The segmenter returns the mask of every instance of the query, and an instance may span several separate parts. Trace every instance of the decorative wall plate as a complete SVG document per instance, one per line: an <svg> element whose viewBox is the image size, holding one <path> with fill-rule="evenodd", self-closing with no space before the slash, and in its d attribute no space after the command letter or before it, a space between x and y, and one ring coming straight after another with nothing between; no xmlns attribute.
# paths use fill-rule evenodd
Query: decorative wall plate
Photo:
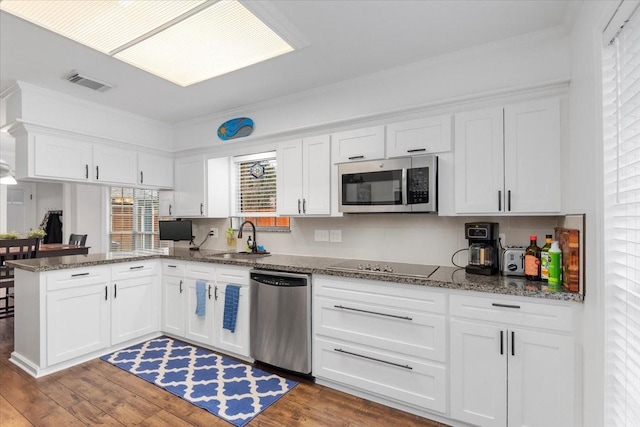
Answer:
<svg viewBox="0 0 640 427"><path fill-rule="evenodd" d="M254 123L252 119L245 117L240 117L229 120L220 125L217 132L219 138L224 141L248 136L253 132Z"/></svg>
<svg viewBox="0 0 640 427"><path fill-rule="evenodd" d="M264 176L265 172L265 166L257 162L250 166L250 175L254 177L255 178L260 178Z"/></svg>

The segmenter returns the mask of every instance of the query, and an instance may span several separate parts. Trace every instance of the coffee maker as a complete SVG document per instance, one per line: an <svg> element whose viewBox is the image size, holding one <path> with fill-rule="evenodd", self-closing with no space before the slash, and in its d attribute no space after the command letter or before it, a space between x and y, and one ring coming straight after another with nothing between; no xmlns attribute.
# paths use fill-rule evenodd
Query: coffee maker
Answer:
<svg viewBox="0 0 640 427"><path fill-rule="evenodd" d="M473 223L465 223L465 235L469 242L469 255L468 264L465 269L466 273L484 275L496 275L499 271L499 266L500 250L498 240L499 235L498 228L499 223L483 222L477 222Z"/></svg>

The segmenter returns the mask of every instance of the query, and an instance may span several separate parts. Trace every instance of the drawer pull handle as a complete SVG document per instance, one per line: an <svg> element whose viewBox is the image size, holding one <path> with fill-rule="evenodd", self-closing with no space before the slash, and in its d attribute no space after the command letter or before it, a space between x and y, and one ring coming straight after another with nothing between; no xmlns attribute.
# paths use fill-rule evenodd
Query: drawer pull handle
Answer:
<svg viewBox="0 0 640 427"><path fill-rule="evenodd" d="M413 149L407 150L407 153L424 152L426 151L426 148L419 148L417 149Z"/></svg>
<svg viewBox="0 0 640 427"><path fill-rule="evenodd" d="M145 267L143 266L137 266L133 267L130 267L130 270L141 269Z"/></svg>
<svg viewBox="0 0 640 427"><path fill-rule="evenodd" d="M521 307L518 305L513 305L496 303L492 303L492 306L506 308L520 309Z"/></svg>
<svg viewBox="0 0 640 427"><path fill-rule="evenodd" d="M105 286L105 301L109 300L108 299L108 286Z"/></svg>
<svg viewBox="0 0 640 427"><path fill-rule="evenodd" d="M118 298L117 297L117 284L114 284L114 299Z"/></svg>
<svg viewBox="0 0 640 427"><path fill-rule="evenodd" d="M211 285L208 285L208 299L211 299Z"/></svg>
<svg viewBox="0 0 640 427"><path fill-rule="evenodd" d="M172 268L177 268L177 265L167 265L167 267Z"/></svg>
<svg viewBox="0 0 640 427"><path fill-rule="evenodd" d="M335 347L334 351L366 359L395 366L406 369L410 370L414 369L411 366L407 365L403 365L371 357L351 352L336 348Z"/></svg>
<svg viewBox="0 0 640 427"><path fill-rule="evenodd" d="M180 295L183 291L183 280L180 280L179 285L179 289Z"/></svg>
<svg viewBox="0 0 640 427"><path fill-rule="evenodd" d="M86 276L90 274L91 273L88 272L84 273L80 273L72 274L71 277L75 277Z"/></svg>
<svg viewBox="0 0 640 427"><path fill-rule="evenodd" d="M515 343L514 345L515 339L515 335L514 331L511 331L511 355L514 356L515 356Z"/></svg>
<svg viewBox="0 0 640 427"><path fill-rule="evenodd" d="M357 155L359 156L354 156L348 157L349 160L364 159L364 155Z"/></svg>
<svg viewBox="0 0 640 427"><path fill-rule="evenodd" d="M504 341L504 331L501 330L500 333L500 354L503 355L504 353L504 345L503 347Z"/></svg>
<svg viewBox="0 0 640 427"><path fill-rule="evenodd" d="M334 305L335 308L354 311L359 312L383 316L395 318L412 321L413 320L411 317L405 316L400 316L383 313L365 310L347 307L340 305Z"/></svg>

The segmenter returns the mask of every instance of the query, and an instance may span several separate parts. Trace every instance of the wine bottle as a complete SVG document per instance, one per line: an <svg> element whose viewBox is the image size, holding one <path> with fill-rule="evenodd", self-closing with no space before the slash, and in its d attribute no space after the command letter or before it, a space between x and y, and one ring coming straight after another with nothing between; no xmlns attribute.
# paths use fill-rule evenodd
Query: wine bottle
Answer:
<svg viewBox="0 0 640 427"><path fill-rule="evenodd" d="M540 265L541 249L537 245L537 235L530 235L530 245L526 248L525 255L525 276L527 280L538 281L540 280Z"/></svg>
<svg viewBox="0 0 640 427"><path fill-rule="evenodd" d="M543 282L547 282L549 277L549 264L550 258L549 251L551 247L552 239L552 235L546 235L546 240L545 244L541 249L541 255L540 260L541 264L540 273L540 278Z"/></svg>

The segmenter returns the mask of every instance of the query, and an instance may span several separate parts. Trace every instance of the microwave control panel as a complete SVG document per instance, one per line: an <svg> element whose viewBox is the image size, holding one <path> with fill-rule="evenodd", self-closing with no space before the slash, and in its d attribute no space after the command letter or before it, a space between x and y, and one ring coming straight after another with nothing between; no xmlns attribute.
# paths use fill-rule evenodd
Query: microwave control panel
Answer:
<svg viewBox="0 0 640 427"><path fill-rule="evenodd" d="M408 189L407 200L408 204L414 204L429 203L429 167L424 167L422 168L416 168L408 169L407 172Z"/></svg>

